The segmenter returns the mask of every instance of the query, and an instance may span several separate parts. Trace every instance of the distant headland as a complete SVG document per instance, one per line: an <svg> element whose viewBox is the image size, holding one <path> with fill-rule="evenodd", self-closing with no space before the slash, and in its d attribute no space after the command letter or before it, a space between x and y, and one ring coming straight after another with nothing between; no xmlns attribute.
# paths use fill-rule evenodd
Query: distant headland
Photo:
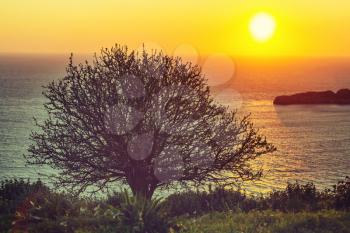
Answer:
<svg viewBox="0 0 350 233"><path fill-rule="evenodd" d="M299 93L292 95L287 96L287 95L282 96L278 96L275 98L273 103L276 105L285 105L308 104L329 104L346 105L350 105L350 90L348 89L340 89L340 90L336 92L336 93L332 91L312 92Z"/></svg>

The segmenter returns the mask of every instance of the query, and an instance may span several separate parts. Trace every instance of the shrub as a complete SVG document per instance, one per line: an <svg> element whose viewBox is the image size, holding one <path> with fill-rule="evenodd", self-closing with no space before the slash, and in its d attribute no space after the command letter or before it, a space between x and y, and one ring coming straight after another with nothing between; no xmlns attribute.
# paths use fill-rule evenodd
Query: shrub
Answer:
<svg viewBox="0 0 350 233"><path fill-rule="evenodd" d="M289 183L284 191L274 191L264 200L267 204L267 206L274 210L289 211L296 212L304 210L309 211L318 210L318 202L320 199L320 193L316 189L315 185L313 183L301 184L297 182L293 184Z"/></svg>
<svg viewBox="0 0 350 233"><path fill-rule="evenodd" d="M183 193L179 193L171 195L167 198L163 204L167 211L170 216L178 216L186 214L189 215L198 215L214 211L222 211L233 210L238 208L246 211L257 208L258 203L257 201L247 197L239 191L227 190L222 188L218 188L211 192L200 192L188 191Z"/></svg>
<svg viewBox="0 0 350 233"><path fill-rule="evenodd" d="M86 230L94 232L116 232L118 221L116 211L111 206L99 201L81 199L69 195L57 193L51 193L47 195L36 195L26 202L26 206L16 212L16 217L13 225L13 229L19 231L27 231L34 233L46 232L47 233L58 233L62 232L67 233L72 233L78 230Z"/></svg>
<svg viewBox="0 0 350 233"><path fill-rule="evenodd" d="M125 198L124 197L125 193L121 192L113 192L113 194L112 195L108 195L108 197L106 201L106 204L110 205L114 207L119 208L123 202Z"/></svg>
<svg viewBox="0 0 350 233"><path fill-rule="evenodd" d="M22 232L41 233L39 232L52 233L97 232L102 233L107 232L112 233L166 233L171 226L170 222L162 208L159 200L150 201L139 197L130 197L126 192L122 197L117 208L105 202L93 200L87 200L63 194L55 193L47 193L44 195L34 195L24 201L21 208L17 209L12 226L8 222L7 230L11 229L15 232Z"/></svg>
<svg viewBox="0 0 350 233"><path fill-rule="evenodd" d="M338 184L337 184L333 186L334 200L334 207L338 209L350 209L350 177L347 176L344 181L339 181Z"/></svg>
<svg viewBox="0 0 350 233"><path fill-rule="evenodd" d="M39 180L34 183L30 183L29 180L26 181L22 179L13 179L9 180L4 180L0 182L0 229L7 233L11 228L11 224L15 217L15 212L21 208L24 208L25 203L27 199L38 193L49 193L49 189Z"/></svg>
<svg viewBox="0 0 350 233"><path fill-rule="evenodd" d="M332 190L328 189L322 192L318 191L313 183L299 184L301 183L288 183L287 187L283 190L271 192L267 197L248 197L239 191L227 190L219 188L209 192L199 192L189 191L170 195L163 204L166 208L170 216L191 215L199 215L215 211L223 212L229 210L233 211L238 210L244 211L257 210L265 210L269 209L287 212L314 211L325 209L337 209L346 210L350 208L350 179L348 176L345 181L340 181L334 186Z"/></svg>
<svg viewBox="0 0 350 233"><path fill-rule="evenodd" d="M0 182L0 215L7 214L13 214L18 207L24 200L32 195L34 195L39 192L42 193L48 193L49 189L39 180L34 183L30 183L29 180L25 181L22 179L14 179L10 180L5 180Z"/></svg>

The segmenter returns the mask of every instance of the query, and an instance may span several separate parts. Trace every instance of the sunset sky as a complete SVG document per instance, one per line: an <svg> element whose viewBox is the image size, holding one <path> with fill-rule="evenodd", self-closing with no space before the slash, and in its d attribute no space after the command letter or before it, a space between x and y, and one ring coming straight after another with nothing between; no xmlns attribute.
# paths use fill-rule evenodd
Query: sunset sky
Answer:
<svg viewBox="0 0 350 233"><path fill-rule="evenodd" d="M133 48L137 48L144 43L156 44L168 53L172 53L179 45L186 44L192 46L201 54L218 53L247 56L350 56L350 1L346 0L329 1L311 0L265 0L187 1L183 0L173 1L143 1L63 0L58 1L40 0L2 0L0 10L0 52L7 53L61 53L74 52L81 53L98 51L102 47L110 47L116 43L126 44ZM262 42L254 39L249 30L249 25L253 17L262 11L274 17L277 29L269 40Z"/></svg>

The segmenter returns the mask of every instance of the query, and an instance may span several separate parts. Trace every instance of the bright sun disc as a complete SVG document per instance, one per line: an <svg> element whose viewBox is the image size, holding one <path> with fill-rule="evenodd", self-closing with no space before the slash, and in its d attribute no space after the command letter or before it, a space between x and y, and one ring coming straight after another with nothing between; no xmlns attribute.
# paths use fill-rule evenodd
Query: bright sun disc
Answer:
<svg viewBox="0 0 350 233"><path fill-rule="evenodd" d="M270 15L265 13L259 13L253 17L250 23L250 31L255 40L262 42L266 41L272 37L275 31L276 25L274 18Z"/></svg>

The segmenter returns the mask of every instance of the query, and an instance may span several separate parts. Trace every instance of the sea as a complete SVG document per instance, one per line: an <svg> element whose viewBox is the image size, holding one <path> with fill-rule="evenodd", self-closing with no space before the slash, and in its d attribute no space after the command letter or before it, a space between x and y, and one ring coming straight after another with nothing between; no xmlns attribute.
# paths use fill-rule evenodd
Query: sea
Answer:
<svg viewBox="0 0 350 233"><path fill-rule="evenodd" d="M213 84L212 91L213 98L219 102L238 112L238 117L249 114L254 126L278 149L275 153L264 156L253 162L265 171L261 180L252 182L247 185L248 189L258 193L263 193L284 188L288 182L313 182L319 189L329 188L338 181L350 175L350 106L328 105L311 105L273 106L273 100L275 96L310 91L338 90L344 88L350 88L350 58L301 58L297 57L265 58L231 57L229 62L207 63L203 57L204 71L208 71L207 79ZM12 178L21 178L35 180L40 178L47 183L51 182L45 175L55 172L49 167L27 166L23 156L30 144L29 137L31 132L37 130L34 124L33 116L42 121L46 116L42 105L47 100L42 96L43 86L64 76L69 54L50 55L26 54L0 54L0 180ZM80 62L87 58L87 54L75 56L75 61Z"/></svg>

